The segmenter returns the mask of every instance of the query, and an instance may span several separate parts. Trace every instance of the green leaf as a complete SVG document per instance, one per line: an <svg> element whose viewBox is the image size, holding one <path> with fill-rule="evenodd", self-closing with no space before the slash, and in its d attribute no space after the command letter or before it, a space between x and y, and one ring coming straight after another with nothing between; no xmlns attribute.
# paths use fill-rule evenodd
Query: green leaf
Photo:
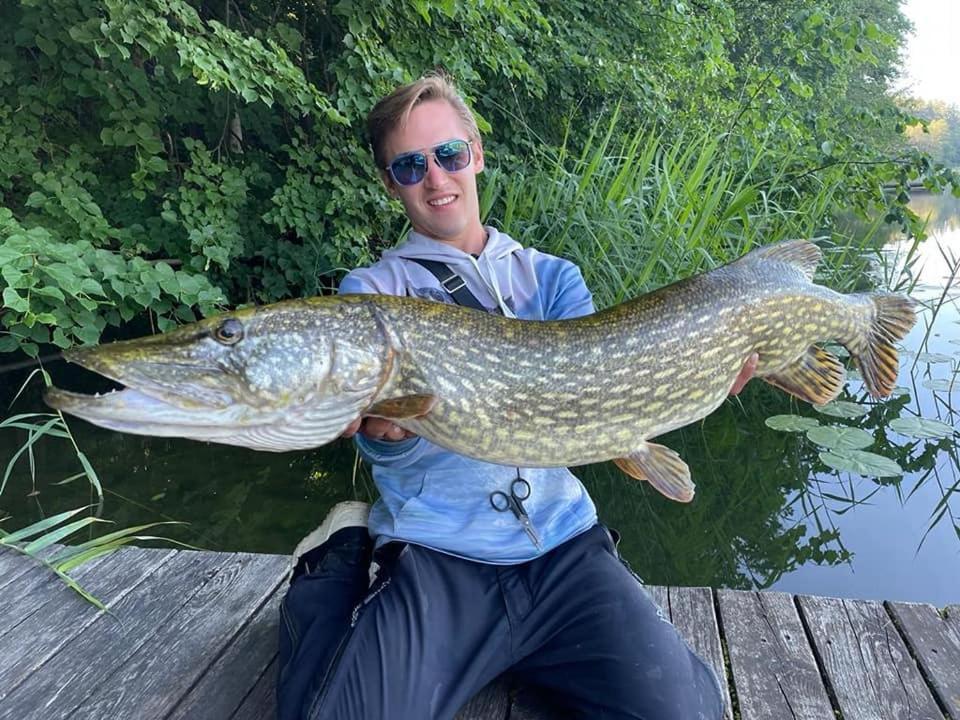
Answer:
<svg viewBox="0 0 960 720"><path fill-rule="evenodd" d="M27 298L20 296L17 291L10 287L5 287L2 294L4 308L17 312L24 313L29 310L29 303Z"/></svg>
<svg viewBox="0 0 960 720"><path fill-rule="evenodd" d="M897 462L881 455L861 450L847 450L838 452L824 451L819 454L820 459L825 464L834 469L853 473L869 477L891 477L900 475L904 472Z"/></svg>
<svg viewBox="0 0 960 720"><path fill-rule="evenodd" d="M15 542L27 539L45 532L59 525L75 515L88 509L88 507L84 507L66 511L39 521L19 530L0 538L0 544L4 544L9 545Z"/></svg>
<svg viewBox="0 0 960 720"><path fill-rule="evenodd" d="M856 418L866 414L870 411L871 407L852 402L842 401L833 401L824 405L814 405L815 410L823 414L843 418Z"/></svg>
<svg viewBox="0 0 960 720"><path fill-rule="evenodd" d="M956 383L954 379L937 379L929 378L922 381L922 385L927 388L936 391L953 392L960 391L960 384Z"/></svg>
<svg viewBox="0 0 960 720"><path fill-rule="evenodd" d="M819 426L819 421L814 418L795 415L777 415L766 418L765 424L769 427L775 430L787 432L803 432Z"/></svg>
<svg viewBox="0 0 960 720"><path fill-rule="evenodd" d="M41 537L29 543L23 548L23 552L32 555L68 537L83 528L95 523L102 523L107 521L94 517L89 516L58 528L49 532L44 533Z"/></svg>
<svg viewBox="0 0 960 720"><path fill-rule="evenodd" d="M77 456L80 461L90 483L96 490L98 497L98 501L102 503L103 499L103 491L101 483L97 474L84 453L81 451L77 451Z"/></svg>
<svg viewBox="0 0 960 720"><path fill-rule="evenodd" d="M924 352L917 355L917 361L928 363L952 363L953 359L952 356L939 353Z"/></svg>
<svg viewBox="0 0 960 720"><path fill-rule="evenodd" d="M890 420L889 427L896 432L910 437L921 438L944 438L951 437L956 430L950 425L938 420L916 417L907 417Z"/></svg>
<svg viewBox="0 0 960 720"><path fill-rule="evenodd" d="M814 428L807 432L807 436L813 443L831 450L860 449L873 445L874 437L864 430L853 427L831 425Z"/></svg>

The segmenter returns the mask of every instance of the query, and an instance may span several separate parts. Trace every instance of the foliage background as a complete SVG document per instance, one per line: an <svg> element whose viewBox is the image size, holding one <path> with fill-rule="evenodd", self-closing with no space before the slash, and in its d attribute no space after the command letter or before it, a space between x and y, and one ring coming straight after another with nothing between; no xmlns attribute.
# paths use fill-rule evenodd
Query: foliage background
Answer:
<svg viewBox="0 0 960 720"><path fill-rule="evenodd" d="M905 185L916 181L941 190L957 179L901 140L909 119L888 93L908 26L896 0L788 0L770 4L741 0L660 0L613 4L571 0L344 0L311 2L144 0L23 0L0 5L0 331L0 350L37 354L42 344L96 343L106 328L145 316L160 330L226 303L262 302L325 291L346 268L370 261L403 231L403 217L381 192L362 133L363 119L375 100L398 84L438 67L452 74L481 117L489 156L501 170L488 179L485 206L494 222L507 216L526 242L549 244L551 225L529 215L543 207L517 201L508 184L524 173L549 183L569 161L581 187L591 169L578 160L578 148L592 147L631 158L647 157L630 142L649 142L649 173L617 198L617 204L675 192L657 183L662 161L709 140L710 155L685 158L694 171L706 162L728 179L715 212L755 217L771 206L805 212L828 231L832 212L847 208L911 226ZM690 226L676 224L676 237L646 225L634 229L655 248L683 244ZM721 235L707 261L738 249ZM687 200L696 204L702 186L690 187ZM659 204L653 214L675 212L676 207Z"/></svg>

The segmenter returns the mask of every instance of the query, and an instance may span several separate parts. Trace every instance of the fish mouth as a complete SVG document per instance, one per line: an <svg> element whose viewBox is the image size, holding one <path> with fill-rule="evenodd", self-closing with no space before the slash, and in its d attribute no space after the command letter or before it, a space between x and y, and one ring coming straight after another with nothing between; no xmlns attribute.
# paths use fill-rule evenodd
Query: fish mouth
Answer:
<svg viewBox="0 0 960 720"><path fill-rule="evenodd" d="M112 345L67 350L62 354L66 360L122 385L125 389L104 394L87 395L57 389L58 395L50 395L70 403L71 408L86 406L132 412L141 407L147 412L160 409L149 402L150 398L166 406L176 407L183 411L202 410L206 411L226 409L237 402L223 386L228 379L222 369L199 361L183 361L151 354L134 358L129 351L123 352L126 343L116 343ZM117 394L123 395L122 399L103 400Z"/></svg>
<svg viewBox="0 0 960 720"><path fill-rule="evenodd" d="M122 385L122 389L104 393L86 394L50 386L44 393L44 400L50 407L76 416L101 427L124 432L162 436L182 436L186 432L199 439L218 439L236 431L248 409L225 389L221 389L225 379L225 372L206 363L167 359L149 355L134 357L122 342L111 345L68 350L63 353L65 359Z"/></svg>
<svg viewBox="0 0 960 720"><path fill-rule="evenodd" d="M43 397L46 404L54 409L69 413L94 424L109 429L124 432L162 436L183 436L186 432L201 439L211 439L229 434L239 425L236 408L216 410L197 402L190 407L132 388L91 395L51 387L46 390Z"/></svg>

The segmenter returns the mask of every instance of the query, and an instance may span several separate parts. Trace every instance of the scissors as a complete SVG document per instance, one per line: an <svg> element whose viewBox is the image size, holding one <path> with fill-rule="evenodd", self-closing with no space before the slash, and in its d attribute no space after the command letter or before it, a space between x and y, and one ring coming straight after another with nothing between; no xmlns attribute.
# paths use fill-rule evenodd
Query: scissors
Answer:
<svg viewBox="0 0 960 720"><path fill-rule="evenodd" d="M521 524L526 533L537 548L541 548L541 541L531 522L522 502L531 496L531 487L528 481L519 476L511 482L509 495L499 490L492 492L489 497L492 507L499 512L512 511L515 516Z"/></svg>

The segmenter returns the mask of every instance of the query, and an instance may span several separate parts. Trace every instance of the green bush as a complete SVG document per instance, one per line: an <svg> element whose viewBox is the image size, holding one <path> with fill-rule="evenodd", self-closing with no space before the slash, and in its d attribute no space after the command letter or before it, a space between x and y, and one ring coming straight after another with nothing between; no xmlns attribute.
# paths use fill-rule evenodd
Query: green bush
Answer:
<svg viewBox="0 0 960 720"><path fill-rule="evenodd" d="M900 130L907 121L886 93L907 25L895 0L817 0L759 4L738 0L703 0L695 4L665 0L615 5L577 0L356 0L327 3L79 0L23 0L0 6L0 246L3 268L0 350L37 353L37 343L95 343L103 329L150 310L160 328L227 303L269 302L283 297L324 292L349 267L369 261L398 238L404 219L382 191L362 134L363 119L376 99L396 85L440 66L453 74L480 116L489 158L507 184L524 177L549 178L553 155L592 146L594 127L618 112L608 147L624 148L641 128L655 134L665 157L686 156L684 143L712 136L728 187L747 188L784 212L805 208L812 198L829 196L832 207L881 214L908 227L916 220L906 210L906 183L920 179L933 188L948 187L956 177L931 165L923 154L901 150ZM516 205L509 219L530 239L578 256L577 248L532 235L536 224ZM634 203L674 191L653 176L631 190ZM667 248L686 241L680 235L630 238ZM714 226L700 225L696 236L704 239ZM688 218L678 218L673 230L688 228Z"/></svg>

